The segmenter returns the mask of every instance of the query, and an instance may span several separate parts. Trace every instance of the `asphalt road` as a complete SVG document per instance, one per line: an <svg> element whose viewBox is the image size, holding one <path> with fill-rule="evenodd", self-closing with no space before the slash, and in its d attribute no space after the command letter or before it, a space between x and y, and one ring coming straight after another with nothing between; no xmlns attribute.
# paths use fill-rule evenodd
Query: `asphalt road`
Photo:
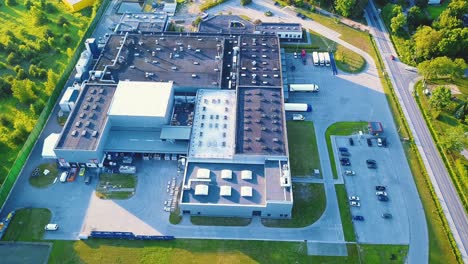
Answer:
<svg viewBox="0 0 468 264"><path fill-rule="evenodd" d="M468 218L449 175L433 141L424 119L410 91L413 85L413 81L404 68L402 64L390 59L390 54L396 54L387 32L379 18L372 2L370 2L366 9L368 16L368 24L372 27L371 32L374 36L381 54L382 54L386 68L398 96L404 112L414 136L417 145L429 174L434 187L448 222L461 253L465 263L468 263Z"/></svg>

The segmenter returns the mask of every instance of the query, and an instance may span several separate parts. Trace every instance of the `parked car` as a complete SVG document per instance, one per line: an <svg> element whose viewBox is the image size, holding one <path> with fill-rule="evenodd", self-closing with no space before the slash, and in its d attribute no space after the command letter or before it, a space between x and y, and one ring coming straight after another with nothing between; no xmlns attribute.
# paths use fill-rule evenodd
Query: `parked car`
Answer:
<svg viewBox="0 0 468 264"><path fill-rule="evenodd" d="M360 207L360 202L356 201L350 201L350 206L356 207Z"/></svg>
<svg viewBox="0 0 468 264"><path fill-rule="evenodd" d="M382 216L382 218L387 219L391 219L392 218L392 214L388 213L384 213L380 216Z"/></svg>
<svg viewBox="0 0 468 264"><path fill-rule="evenodd" d="M79 172L79 176L84 176L86 169L84 168L80 168Z"/></svg>
<svg viewBox="0 0 468 264"><path fill-rule="evenodd" d="M372 140L369 138L367 138L367 144L370 148L372 145Z"/></svg>
<svg viewBox="0 0 468 264"><path fill-rule="evenodd" d="M90 173L89 173L85 176L84 181L86 185L89 185L91 182L91 178L92 180Z"/></svg>
<svg viewBox="0 0 468 264"><path fill-rule="evenodd" d="M382 147L383 145L382 140L379 136L377 139L377 145L378 147Z"/></svg>
<svg viewBox="0 0 468 264"><path fill-rule="evenodd" d="M376 194L377 195L387 196L387 193L384 191L377 191Z"/></svg>
<svg viewBox="0 0 468 264"><path fill-rule="evenodd" d="M377 164L375 160L369 159L367 160L366 161L367 167L370 169L375 169L377 168Z"/></svg>
<svg viewBox="0 0 468 264"><path fill-rule="evenodd" d="M352 176L356 174L355 171L349 170L345 170L345 175Z"/></svg>
<svg viewBox="0 0 468 264"><path fill-rule="evenodd" d="M384 191L387 189L385 188L387 187L383 186L377 185L379 186L375 186L376 191Z"/></svg>
<svg viewBox="0 0 468 264"><path fill-rule="evenodd" d="M61 181L59 182L65 183L67 181L68 175L68 171L64 171L66 172L62 172L59 180Z"/></svg>
<svg viewBox="0 0 468 264"><path fill-rule="evenodd" d="M297 59L298 57L298 56L297 52L294 52L294 58Z"/></svg>
<svg viewBox="0 0 468 264"><path fill-rule="evenodd" d="M346 166L350 166L351 164L348 158L340 158L340 161L341 165Z"/></svg>
<svg viewBox="0 0 468 264"><path fill-rule="evenodd" d="M340 152L341 156L348 157L352 155L348 152Z"/></svg>
<svg viewBox="0 0 468 264"><path fill-rule="evenodd" d="M348 152L348 149L344 147L339 147L339 151L342 152Z"/></svg>
<svg viewBox="0 0 468 264"><path fill-rule="evenodd" d="M357 216L353 216L353 220L360 221L364 221L364 217L359 215L355 215Z"/></svg>
<svg viewBox="0 0 468 264"><path fill-rule="evenodd" d="M379 195L377 197L379 201L387 202L389 199L387 196Z"/></svg>
<svg viewBox="0 0 468 264"><path fill-rule="evenodd" d="M78 168L71 168L69 173L69 177L67 179L68 182L73 182L75 179L78 173Z"/></svg>
<svg viewBox="0 0 468 264"><path fill-rule="evenodd" d="M47 231L54 231L58 230L59 227L58 224L54 224L50 223L46 225L44 229Z"/></svg>
<svg viewBox="0 0 468 264"><path fill-rule="evenodd" d="M358 201L361 199L357 196L349 196L349 200L352 201Z"/></svg>
<svg viewBox="0 0 468 264"><path fill-rule="evenodd" d="M350 146L354 146L354 142L353 137L352 139L350 136L349 141Z"/></svg>

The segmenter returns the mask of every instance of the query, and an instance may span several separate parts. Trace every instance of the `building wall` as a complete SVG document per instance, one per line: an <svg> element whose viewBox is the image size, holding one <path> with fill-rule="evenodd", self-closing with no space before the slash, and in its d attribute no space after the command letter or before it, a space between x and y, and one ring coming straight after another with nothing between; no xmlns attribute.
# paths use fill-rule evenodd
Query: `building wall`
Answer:
<svg viewBox="0 0 468 264"><path fill-rule="evenodd" d="M279 31L278 30L277 35L278 37L282 38L297 39L301 39L302 37L302 30L301 32ZM293 36L294 34L294 38ZM287 35L289 36L286 36Z"/></svg>
<svg viewBox="0 0 468 264"><path fill-rule="evenodd" d="M73 3L74 1L65 0L63 1L72 11L76 11L75 12L85 8L93 5L95 1L96 0L82 0L75 3Z"/></svg>
<svg viewBox="0 0 468 264"><path fill-rule="evenodd" d="M220 205L199 204L181 203L179 205L182 213L187 213L183 211L190 211L190 215L208 216L229 217L252 217L254 211L261 211L261 218L282 218L286 219L291 217L292 207L292 203L269 203L265 206L252 206Z"/></svg>
<svg viewBox="0 0 468 264"><path fill-rule="evenodd" d="M135 116L111 116L109 117L111 124L115 127L138 128L159 128L169 123L169 114L164 117L157 117Z"/></svg>

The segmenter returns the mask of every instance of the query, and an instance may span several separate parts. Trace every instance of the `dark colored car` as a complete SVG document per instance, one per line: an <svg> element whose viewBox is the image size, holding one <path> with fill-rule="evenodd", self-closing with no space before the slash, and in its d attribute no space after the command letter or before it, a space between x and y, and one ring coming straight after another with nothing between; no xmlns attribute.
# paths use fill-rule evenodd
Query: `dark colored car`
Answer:
<svg viewBox="0 0 468 264"><path fill-rule="evenodd" d="M340 161L341 165L346 166L350 166L351 164L349 159L347 158L340 158Z"/></svg>
<svg viewBox="0 0 468 264"><path fill-rule="evenodd" d="M390 55L391 60L395 60L395 56L394 55Z"/></svg>
<svg viewBox="0 0 468 264"><path fill-rule="evenodd" d="M382 216L382 218L387 219L391 219L392 218L392 214L388 213L384 213L380 216Z"/></svg>
<svg viewBox="0 0 468 264"><path fill-rule="evenodd" d="M378 191L385 191L386 189L386 187L384 186L375 186L375 190Z"/></svg>
<svg viewBox="0 0 468 264"><path fill-rule="evenodd" d="M372 145L372 141L369 137L367 140L367 143L370 148Z"/></svg>
<svg viewBox="0 0 468 264"><path fill-rule="evenodd" d="M86 185L89 185L91 182L91 177L90 173L89 173L85 175L84 181Z"/></svg>
<svg viewBox="0 0 468 264"><path fill-rule="evenodd" d="M352 146L354 146L354 142L353 138L349 138L349 144Z"/></svg>
<svg viewBox="0 0 468 264"><path fill-rule="evenodd" d="M359 215L355 215L357 216L353 216L353 220L360 221L364 221L364 217Z"/></svg>
<svg viewBox="0 0 468 264"><path fill-rule="evenodd" d="M345 157L348 157L352 155L348 152L340 152L341 155Z"/></svg>
<svg viewBox="0 0 468 264"><path fill-rule="evenodd" d="M377 197L379 201L387 202L389 199L387 196L382 195L378 195Z"/></svg>
<svg viewBox="0 0 468 264"><path fill-rule="evenodd" d="M339 147L339 151L342 152L348 152L348 149L344 147Z"/></svg>
<svg viewBox="0 0 468 264"><path fill-rule="evenodd" d="M370 160L366 160L367 167L370 169L375 169L377 168L377 164L375 160L368 159Z"/></svg>

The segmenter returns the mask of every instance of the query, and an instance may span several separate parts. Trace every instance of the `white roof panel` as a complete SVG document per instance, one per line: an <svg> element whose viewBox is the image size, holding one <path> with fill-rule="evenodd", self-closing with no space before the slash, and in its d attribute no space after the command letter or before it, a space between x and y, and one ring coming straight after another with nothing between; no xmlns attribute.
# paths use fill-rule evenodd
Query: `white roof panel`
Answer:
<svg viewBox="0 0 468 264"><path fill-rule="evenodd" d="M224 169L221 172L221 178L224 179L232 179L232 170Z"/></svg>
<svg viewBox="0 0 468 264"><path fill-rule="evenodd" d="M108 114L111 116L142 116L165 117L172 95L172 82L144 82L120 81L115 92Z"/></svg>
<svg viewBox="0 0 468 264"><path fill-rule="evenodd" d="M241 196L244 197L252 197L253 195L253 191L252 187L248 186L242 186L241 189Z"/></svg>
<svg viewBox="0 0 468 264"><path fill-rule="evenodd" d="M209 186L208 185L200 184L198 185L196 185L195 190L195 195L206 195L204 196L208 195L209 190Z"/></svg>
<svg viewBox="0 0 468 264"><path fill-rule="evenodd" d="M45 158L57 158L55 153L54 150L56 144L60 137L60 134L58 133L52 133L44 139L44 143L42 151L42 157Z"/></svg>
<svg viewBox="0 0 468 264"><path fill-rule="evenodd" d="M220 196L231 196L231 192L232 190L231 186L229 186L223 185L225 186L220 186Z"/></svg>
<svg viewBox="0 0 468 264"><path fill-rule="evenodd" d="M241 179L246 180L252 180L252 171L248 170L242 170L241 173Z"/></svg>
<svg viewBox="0 0 468 264"><path fill-rule="evenodd" d="M197 178L202 179L209 179L210 177L210 170L208 169L200 168L199 170L198 168L197 174Z"/></svg>

